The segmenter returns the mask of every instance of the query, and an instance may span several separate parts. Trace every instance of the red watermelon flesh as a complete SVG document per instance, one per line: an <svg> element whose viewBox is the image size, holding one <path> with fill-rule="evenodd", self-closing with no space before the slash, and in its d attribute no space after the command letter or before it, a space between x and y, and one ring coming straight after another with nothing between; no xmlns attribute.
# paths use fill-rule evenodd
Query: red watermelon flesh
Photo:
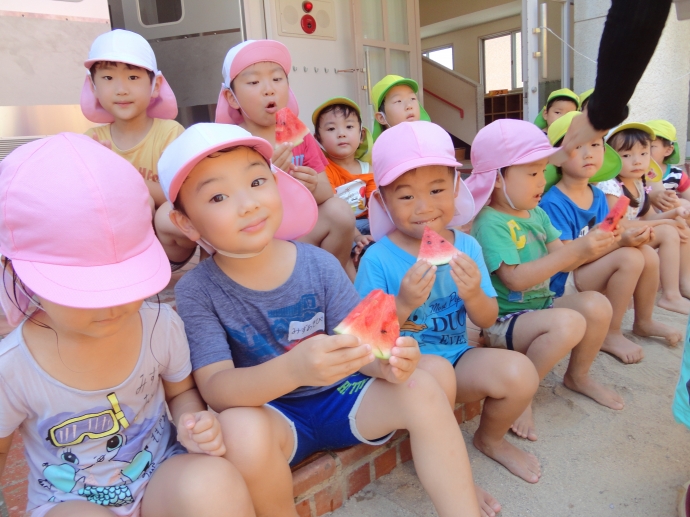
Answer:
<svg viewBox="0 0 690 517"><path fill-rule="evenodd" d="M280 144L288 142L295 146L303 142L304 137L309 134L309 130L289 108L286 107L276 112L276 143Z"/></svg>
<svg viewBox="0 0 690 517"><path fill-rule="evenodd" d="M434 265L439 265L448 264L455 255L460 253L456 247L432 229L426 226L422 237L420 249L417 260L425 260Z"/></svg>
<svg viewBox="0 0 690 517"><path fill-rule="evenodd" d="M400 334L400 330L394 296L385 293L378 289L369 293L334 330L337 334L349 334L358 337L362 344L370 344L375 357L388 360L391 356L391 351Z"/></svg>
<svg viewBox="0 0 690 517"><path fill-rule="evenodd" d="M604 220L600 225L601 230L612 232L620 221L626 214L630 201L629 197L622 195L618 200Z"/></svg>

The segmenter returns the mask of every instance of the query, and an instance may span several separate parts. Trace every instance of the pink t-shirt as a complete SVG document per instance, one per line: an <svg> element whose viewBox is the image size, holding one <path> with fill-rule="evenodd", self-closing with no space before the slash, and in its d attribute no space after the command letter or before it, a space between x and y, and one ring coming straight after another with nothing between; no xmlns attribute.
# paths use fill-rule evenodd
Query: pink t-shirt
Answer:
<svg viewBox="0 0 690 517"><path fill-rule="evenodd" d="M325 171L328 161L312 134L307 134L304 138L303 142L293 148L293 164L305 166L314 169L317 173L321 173Z"/></svg>

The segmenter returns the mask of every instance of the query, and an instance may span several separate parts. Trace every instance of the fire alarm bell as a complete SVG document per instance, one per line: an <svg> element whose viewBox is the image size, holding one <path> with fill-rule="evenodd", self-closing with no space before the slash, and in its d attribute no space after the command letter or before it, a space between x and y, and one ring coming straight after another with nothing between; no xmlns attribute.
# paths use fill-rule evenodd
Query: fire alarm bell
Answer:
<svg viewBox="0 0 690 517"><path fill-rule="evenodd" d="M336 40L335 5L335 0L274 0L277 8L278 20L278 33L283 36L302 37L332 40Z"/></svg>

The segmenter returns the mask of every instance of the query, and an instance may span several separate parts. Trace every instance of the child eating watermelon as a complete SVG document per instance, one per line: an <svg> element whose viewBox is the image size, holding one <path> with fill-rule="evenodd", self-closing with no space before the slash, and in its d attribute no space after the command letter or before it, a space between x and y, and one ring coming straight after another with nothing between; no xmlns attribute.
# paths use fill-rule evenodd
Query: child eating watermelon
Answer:
<svg viewBox="0 0 690 517"><path fill-rule="evenodd" d="M271 40L247 40L231 48L225 58L222 70L224 81L219 95L216 113L216 122L221 123L237 124L255 136L260 137L271 143L274 148L272 159L274 165L287 172L309 189L318 205L318 221L314 228L300 240L320 247L332 253L346 270L352 280L355 272L350 256L355 230L355 218L348 204L335 196L324 172L327 161L313 136L307 132L302 141L286 141L277 145L276 113L287 107L291 110L279 128L293 135L305 126L295 117L299 112L297 101L289 87L287 75L291 67L291 59L288 49L282 43Z"/></svg>
<svg viewBox="0 0 690 517"><path fill-rule="evenodd" d="M246 481L257 515L295 515L291 468L316 451L346 447L360 443L377 445L388 441L396 429L409 429L416 471L441 517L479 514L467 453L460 430L438 382L425 371L415 369L421 355L416 341L409 336L396 338L388 360L375 360L372 346L349 334L333 335L335 327L359 304L360 298L337 261L324 250L293 240L313 230L318 215L314 196L295 178L271 166L272 145L237 126L218 124L197 124L186 130L164 153L159 164L160 181L167 198L174 206L172 221L189 239L210 244L217 252L185 275L176 287L177 306L190 344L192 367L201 395L219 415L227 454ZM388 318L381 330L395 327Z"/></svg>
<svg viewBox="0 0 690 517"><path fill-rule="evenodd" d="M379 190L372 195L370 206L370 223L375 243L362 258L355 285L361 296L377 288L396 296L401 334L414 337L424 355L419 367L437 375L436 363L426 360L440 356L447 359L446 368L454 367L454 376L444 386L451 403L476 401L486 398L479 426L474 437L474 444L481 451L527 482L537 483L541 475L539 462L535 456L510 444L504 437L513 423L528 406L538 386L538 375L529 359L513 351L470 347L467 340L466 315L479 326L492 325L498 314L496 295L476 239L451 228L467 223L474 214L473 198L459 176L452 141L445 130L430 122L402 122L385 131L374 144L373 159L375 177Z"/></svg>

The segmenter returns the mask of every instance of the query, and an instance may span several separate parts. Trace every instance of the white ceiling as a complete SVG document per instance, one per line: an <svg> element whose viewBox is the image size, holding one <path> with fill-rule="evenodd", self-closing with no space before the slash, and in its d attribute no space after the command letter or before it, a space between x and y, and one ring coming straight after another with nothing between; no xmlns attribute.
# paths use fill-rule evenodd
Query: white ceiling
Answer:
<svg viewBox="0 0 690 517"><path fill-rule="evenodd" d="M485 23L521 14L522 4L521 0L516 0L511 2L497 6L485 9L421 27L420 32L421 38L426 38Z"/></svg>

